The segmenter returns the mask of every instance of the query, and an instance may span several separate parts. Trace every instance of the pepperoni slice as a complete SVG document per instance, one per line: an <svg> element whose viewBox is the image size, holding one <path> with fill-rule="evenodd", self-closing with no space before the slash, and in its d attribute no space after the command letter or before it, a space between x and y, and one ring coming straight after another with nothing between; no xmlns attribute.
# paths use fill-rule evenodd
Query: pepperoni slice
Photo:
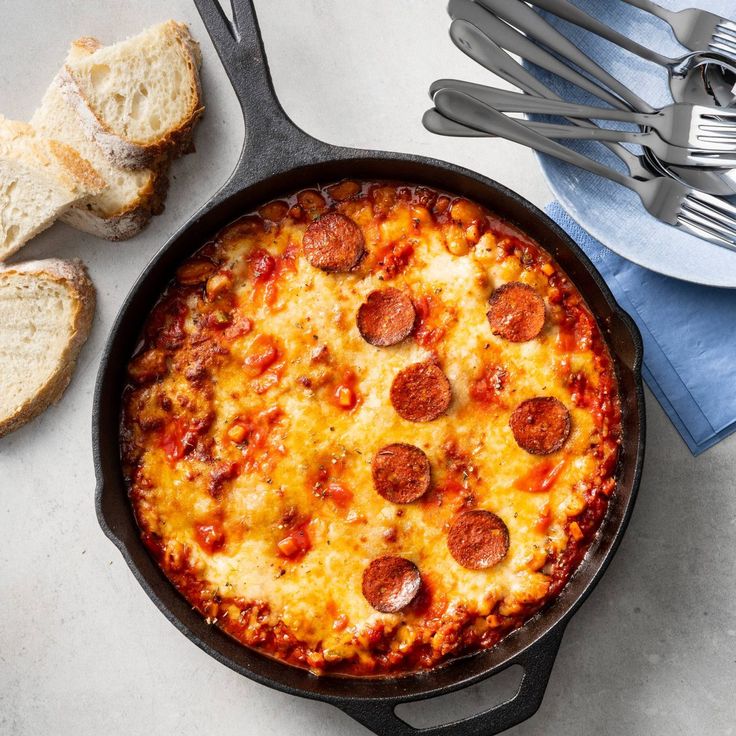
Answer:
<svg viewBox="0 0 736 736"><path fill-rule="evenodd" d="M372 473L374 486L379 495L389 501L399 504L409 503L419 498L428 490L430 483L430 463L425 453L419 448L410 444L396 443L385 446L377 452L372 461Z"/></svg>
<svg viewBox="0 0 736 736"><path fill-rule="evenodd" d="M542 330L545 320L545 307L543 299L531 286L518 282L510 282L496 289L490 298L487 315L493 334L513 342L524 342L534 339Z"/></svg>
<svg viewBox="0 0 736 736"><path fill-rule="evenodd" d="M422 362L409 365L398 373L394 379L390 391L390 399L394 408L401 417L409 421L418 422L428 422L436 419L446 412L451 402L451 388L449 380L438 366L431 362Z"/></svg>
<svg viewBox="0 0 736 736"><path fill-rule="evenodd" d="M387 288L380 290L375 290L368 295L367 299L359 308L356 319L359 332L365 341L374 346L389 346L399 343L411 334L416 320L416 312L409 295L395 288Z"/></svg>
<svg viewBox="0 0 736 736"><path fill-rule="evenodd" d="M509 550L509 533L504 521L492 512L477 509L460 513L455 519L448 533L447 542L450 553L459 564L468 569L479 570L491 567L503 560Z"/></svg>
<svg viewBox="0 0 736 736"><path fill-rule="evenodd" d="M362 593L370 605L379 612L388 613L395 613L409 605L416 596L421 586L421 575L415 564L404 558L396 556L383 556L372 561L364 571L362 582Z"/></svg>
<svg viewBox="0 0 736 736"><path fill-rule="evenodd" d="M363 235L357 224L347 217L339 213L328 213L311 223L307 228L303 237L303 247L306 258L313 266L327 272L344 272L349 271L357 265L363 256L365 247Z"/></svg>
<svg viewBox="0 0 736 736"><path fill-rule="evenodd" d="M529 453L537 455L546 455L555 452L561 448L569 436L571 428L571 420L569 411L560 401L553 397L536 397L522 402L512 413L509 424L517 444Z"/></svg>

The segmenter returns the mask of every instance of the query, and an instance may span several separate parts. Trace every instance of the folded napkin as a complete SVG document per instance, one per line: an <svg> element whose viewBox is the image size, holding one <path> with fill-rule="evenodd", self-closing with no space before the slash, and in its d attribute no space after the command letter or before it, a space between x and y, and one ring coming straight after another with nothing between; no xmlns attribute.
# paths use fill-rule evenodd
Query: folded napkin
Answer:
<svg viewBox="0 0 736 736"><path fill-rule="evenodd" d="M696 285L660 275L629 262L602 245L582 229L557 202L546 207L548 213L582 248L600 272L620 305L634 319L642 334L644 345L644 379L694 455L701 453L736 430L736 291Z"/></svg>

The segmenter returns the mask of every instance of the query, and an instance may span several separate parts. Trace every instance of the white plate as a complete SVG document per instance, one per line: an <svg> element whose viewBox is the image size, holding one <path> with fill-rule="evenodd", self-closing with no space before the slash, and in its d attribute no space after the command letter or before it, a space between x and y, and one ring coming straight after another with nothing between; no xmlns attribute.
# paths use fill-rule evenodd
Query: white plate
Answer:
<svg viewBox="0 0 736 736"><path fill-rule="evenodd" d="M694 283L723 287L736 288L736 253L699 239L656 220L644 210L636 194L623 187L540 153L538 157L544 175L555 197L580 225L603 244L621 256L656 272ZM594 35L545 13L546 18L603 67L656 107L670 102L666 70L623 51ZM687 52L675 41L667 24L620 1L575 0L575 4L635 40L666 55L677 56ZM557 77L530 66L530 70L565 99L591 101L574 86ZM598 144L576 143L574 147L607 163L615 163L621 169L618 159ZM708 0L708 10L728 17L735 15L732 0ZM673 9L687 8L689 0L660 0L660 4Z"/></svg>

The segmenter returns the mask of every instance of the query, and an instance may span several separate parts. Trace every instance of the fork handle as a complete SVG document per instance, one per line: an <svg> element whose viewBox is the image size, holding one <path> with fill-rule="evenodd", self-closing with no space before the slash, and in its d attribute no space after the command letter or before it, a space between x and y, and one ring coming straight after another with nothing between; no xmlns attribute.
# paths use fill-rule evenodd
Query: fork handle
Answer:
<svg viewBox="0 0 736 736"><path fill-rule="evenodd" d="M569 118L591 118L632 123L644 126L653 126L656 121L655 116L644 114L548 99L532 95L505 90L477 83L454 80L438 80L434 85L449 87L465 92L500 111L557 115Z"/></svg>
<svg viewBox="0 0 736 736"><path fill-rule="evenodd" d="M552 156L597 175L611 180L636 191L636 183L633 179L590 158L568 148L546 137L524 124L506 116L465 93L449 89L444 89L437 92L434 99L437 109L444 115L458 122L494 136L498 136Z"/></svg>
<svg viewBox="0 0 736 736"><path fill-rule="evenodd" d="M434 107L425 112L422 118L422 123L426 130L438 135L454 137L483 138L488 138L488 133L474 129L450 119L439 113Z"/></svg>
<svg viewBox="0 0 736 736"><path fill-rule="evenodd" d="M450 35L454 43L467 55L479 64L529 94L535 94L545 98L562 101L560 97L475 26L465 21L457 19L451 23ZM604 143L627 167L634 179L646 179L651 177L651 171L644 165L639 157L620 144ZM582 127L598 128L591 120L571 121ZM433 97L438 84L436 81L430 88L430 93Z"/></svg>
<svg viewBox="0 0 736 736"><path fill-rule="evenodd" d="M560 140L566 139L573 140L616 141L636 142L643 146L643 141L636 141L621 137L622 131L615 131L599 128L585 128L532 121L520 121L527 129L535 131L549 138ZM444 136L459 137L490 137L489 133L472 128L467 124L460 123L442 114L436 109L432 108L424 113L422 120L424 127L431 132Z"/></svg>
<svg viewBox="0 0 736 736"><path fill-rule="evenodd" d="M561 18L592 32L630 52L647 60L665 67L675 64L678 60L660 54L636 42L578 8L567 0L529 0L532 5L542 8Z"/></svg>
<svg viewBox="0 0 736 736"><path fill-rule="evenodd" d="M628 109L632 106L638 109L638 105L629 103L624 98L620 99L600 85L581 74L543 48L486 8L471 0L449 0L448 13L453 19L468 22L473 25L505 50L537 65L572 83L618 109ZM530 14L546 25L549 25L532 10L520 2L520 6L527 9ZM500 6L515 4L518 0L501 0ZM606 73L602 69L598 80L606 84ZM526 32L526 28L519 27Z"/></svg>
<svg viewBox="0 0 736 736"><path fill-rule="evenodd" d="M650 0L623 0L623 2L640 9L653 15L670 24L671 24L675 17L676 13L655 3Z"/></svg>
<svg viewBox="0 0 736 736"><path fill-rule="evenodd" d="M648 113L655 112L652 107L578 48L541 16L521 0L478 0L479 4L499 18L508 22L576 65L600 83L610 89L623 100L628 108ZM621 104L613 106L620 108ZM609 99L604 100L611 104Z"/></svg>
<svg viewBox="0 0 736 736"><path fill-rule="evenodd" d="M559 140L587 140L615 142L619 143L624 142L645 146L652 133L625 131L601 128L595 129L584 129L574 126L534 121L527 124L527 126L548 137Z"/></svg>

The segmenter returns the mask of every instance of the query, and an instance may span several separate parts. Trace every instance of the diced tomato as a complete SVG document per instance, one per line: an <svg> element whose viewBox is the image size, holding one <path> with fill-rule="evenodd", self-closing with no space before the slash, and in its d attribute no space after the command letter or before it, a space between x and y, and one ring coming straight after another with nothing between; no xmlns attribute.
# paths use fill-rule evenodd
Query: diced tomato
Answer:
<svg viewBox="0 0 736 736"><path fill-rule="evenodd" d="M240 445L243 453L243 470L249 472L258 467L263 468L274 462L277 450L271 441L271 434L274 428L283 416L282 410L278 407L272 407L253 416L240 416L233 423L231 430L239 426L244 432L237 430L235 436L243 438L232 440Z"/></svg>
<svg viewBox="0 0 736 736"><path fill-rule="evenodd" d="M257 249L250 254L248 261L249 276L253 279L255 288L253 296L257 304L273 307L277 304L279 292L278 285L279 278L282 274L295 271L298 247L290 243L286 248L281 256L274 256L262 249Z"/></svg>
<svg viewBox="0 0 736 736"><path fill-rule="evenodd" d="M244 360L244 365L249 373L253 376L259 376L277 360L280 352L274 337L270 335L259 335L253 341L248 348L246 356Z"/></svg>
<svg viewBox="0 0 736 736"><path fill-rule="evenodd" d="M341 631L345 630L348 624L348 617L344 614L340 614L333 622L333 630L337 631Z"/></svg>
<svg viewBox="0 0 736 736"><path fill-rule="evenodd" d="M310 470L307 475L307 483L312 489L315 496L324 499L329 499L338 509L345 509L349 507L353 499L353 494L340 479L345 467L345 457L327 455L320 459L318 465Z"/></svg>
<svg viewBox="0 0 736 736"><path fill-rule="evenodd" d="M253 325L252 321L247 317L241 315L237 315L233 319L232 323L225 329L224 336L228 339L235 339L247 335L252 331Z"/></svg>
<svg viewBox="0 0 736 736"><path fill-rule="evenodd" d="M311 542L307 528L310 521L305 521L298 526L293 528L287 536L280 540L277 544L277 549L282 556L293 560L301 559L311 548Z"/></svg>
<svg viewBox="0 0 736 736"><path fill-rule="evenodd" d="M198 543L202 549L211 554L221 551L225 544L225 533L220 520L213 520L205 523L200 523L195 525L195 535Z"/></svg>
<svg viewBox="0 0 736 736"><path fill-rule="evenodd" d="M505 386L507 375L506 369L497 365L489 365L483 367L482 372L471 382L469 390L470 397L475 401L486 404L491 404L497 401Z"/></svg>
<svg viewBox="0 0 736 736"><path fill-rule="evenodd" d="M355 394L350 387L340 384L335 391L335 398L338 405L343 408L347 409L351 409L355 406L356 400Z"/></svg>
<svg viewBox="0 0 736 736"><path fill-rule="evenodd" d="M574 352L590 350L593 346L594 335L596 330L594 319L590 313L582 306L578 304L570 304L565 302L563 307L564 313L557 342L558 349L563 352Z"/></svg>
<svg viewBox="0 0 736 736"><path fill-rule="evenodd" d="M289 536L277 542L277 548L282 555L289 558L294 557L298 553L299 549L298 543L293 536Z"/></svg>
<svg viewBox="0 0 736 736"><path fill-rule="evenodd" d="M554 485L557 479L567 465L568 459L569 458L565 457L556 463L551 460L544 460L537 464L528 472L524 475L516 479L513 484L516 489L523 491L535 493L549 491Z"/></svg>
<svg viewBox="0 0 736 736"><path fill-rule="evenodd" d="M285 270L294 271L296 270L296 262L299 252L299 247L291 241L286 247L281 257L281 264Z"/></svg>
<svg viewBox="0 0 736 736"><path fill-rule="evenodd" d="M222 461L215 464L210 473L210 478L208 486L208 491L213 498L219 498L222 492L223 487L226 481L231 480L241 473L241 465L236 462Z"/></svg>
<svg viewBox="0 0 736 736"><path fill-rule="evenodd" d="M348 368L342 371L337 379L337 383L332 382L333 389L331 390L330 400L333 405L344 410L351 411L363 400L357 388L358 381L354 370Z"/></svg>
<svg viewBox="0 0 736 736"><path fill-rule="evenodd" d="M271 388L279 383L281 375L281 370L268 370L261 376L253 380L251 383L254 393L260 395L266 393Z"/></svg>
<svg viewBox="0 0 736 736"><path fill-rule="evenodd" d="M442 482L431 487L429 491L422 496L418 503L425 505L441 507L448 502L459 508L465 505L465 500L472 496L471 492L457 479L450 477Z"/></svg>
<svg viewBox="0 0 736 736"><path fill-rule="evenodd" d="M265 250L259 248L254 250L248 258L249 272L250 277L257 281L265 281L274 273L276 266L276 262L273 256Z"/></svg>
<svg viewBox="0 0 736 736"><path fill-rule="evenodd" d="M248 430L243 424L239 423L235 423L228 429L227 434L228 439L237 444L243 442L246 438L248 434Z"/></svg>
<svg viewBox="0 0 736 736"><path fill-rule="evenodd" d="M399 241L390 244L379 249L376 254L376 268L383 271L386 277L390 279L395 277L405 270L412 258L414 251L413 246L405 241Z"/></svg>
<svg viewBox="0 0 736 736"><path fill-rule="evenodd" d="M414 340L423 347L428 347L436 344L443 338L452 319L452 315L439 298L433 295L422 295L413 302L417 313L417 324L414 334Z"/></svg>
<svg viewBox="0 0 736 736"><path fill-rule="evenodd" d="M160 439L160 445L169 460L174 461L181 459L184 454L184 446L183 439L186 431L182 421L178 419L174 419L165 426Z"/></svg>
<svg viewBox="0 0 736 736"><path fill-rule="evenodd" d="M353 493L339 483L333 481L327 484L322 491L323 496L330 499L336 505L341 508L347 508L353 500Z"/></svg>
<svg viewBox="0 0 736 736"><path fill-rule="evenodd" d="M576 521L572 521L569 525L569 531L574 540L578 542L583 539L584 535L579 525Z"/></svg>
<svg viewBox="0 0 736 736"><path fill-rule="evenodd" d="M539 532L543 533L547 533L549 529L552 519L551 512L549 506L545 506L545 507L543 512L536 524L535 527Z"/></svg>

